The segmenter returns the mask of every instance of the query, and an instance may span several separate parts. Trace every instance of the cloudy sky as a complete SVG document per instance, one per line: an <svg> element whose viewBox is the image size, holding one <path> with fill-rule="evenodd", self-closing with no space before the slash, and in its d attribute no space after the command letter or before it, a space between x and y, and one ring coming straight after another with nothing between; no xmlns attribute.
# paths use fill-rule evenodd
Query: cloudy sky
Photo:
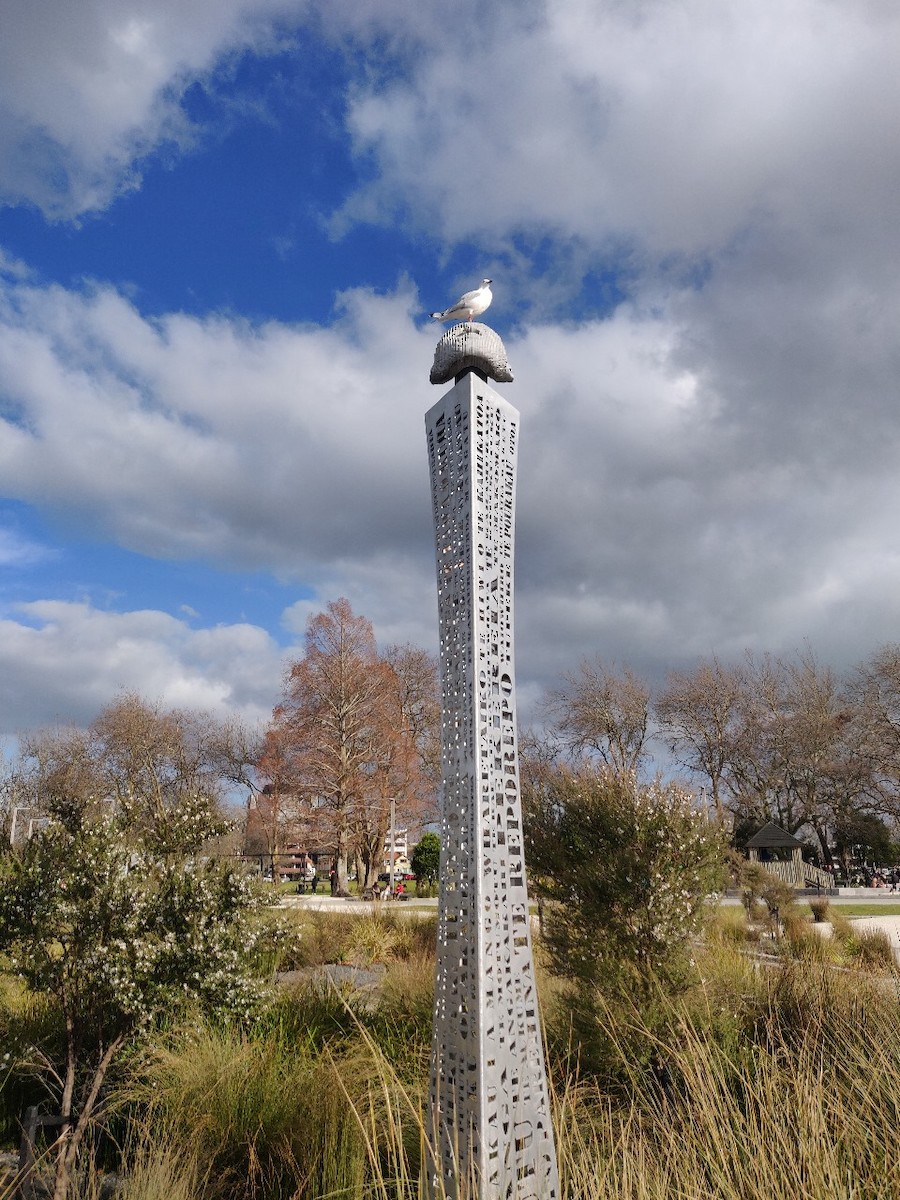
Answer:
<svg viewBox="0 0 900 1200"><path fill-rule="evenodd" d="M886 0L423 0L0 0L0 736L56 721L87 721L124 687L161 701L264 719L308 616L342 594L373 621L380 641L436 642L436 610L423 415L441 394L427 380L439 328L426 317L489 274L496 282L488 321L504 339L517 382L497 387L522 413L517 556L517 640L520 706L534 712L542 687L595 653L655 678L713 652L728 660L748 648L788 653L808 641L823 660L846 667L900 636L900 7Z"/></svg>

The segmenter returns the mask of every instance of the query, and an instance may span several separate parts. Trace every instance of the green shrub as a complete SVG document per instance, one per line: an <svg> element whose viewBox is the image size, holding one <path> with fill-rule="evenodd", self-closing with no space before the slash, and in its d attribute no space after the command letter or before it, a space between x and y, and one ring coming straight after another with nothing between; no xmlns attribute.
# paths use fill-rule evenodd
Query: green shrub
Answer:
<svg viewBox="0 0 900 1200"><path fill-rule="evenodd" d="M782 928L799 916L796 903L796 893L793 887L765 868L762 864L755 862L746 862L742 874L742 899L749 916L753 914L753 919L759 919L755 916L760 903L765 906L765 913L770 932L776 939L781 936Z"/></svg>
<svg viewBox="0 0 900 1200"><path fill-rule="evenodd" d="M417 883L426 883L430 885L436 881L439 875L441 846L439 836L433 832L425 832L419 841L413 849L410 862L412 872L416 877Z"/></svg>
<svg viewBox="0 0 900 1200"><path fill-rule="evenodd" d="M527 857L538 892L546 901L542 937L551 970L575 983L579 1006L588 1005L596 988L615 989L632 996L637 988L651 998L661 986L674 991L684 986L691 973L691 939L702 927L709 913L708 897L724 882L724 845L719 828L696 809L694 798L676 785L640 784L634 777L583 767L573 771L557 767L544 773L525 791Z"/></svg>
<svg viewBox="0 0 900 1200"><path fill-rule="evenodd" d="M261 975L270 976L278 972L294 970L306 965L310 953L304 921L294 911L273 911L269 910L258 916L259 929L255 951L255 961Z"/></svg>

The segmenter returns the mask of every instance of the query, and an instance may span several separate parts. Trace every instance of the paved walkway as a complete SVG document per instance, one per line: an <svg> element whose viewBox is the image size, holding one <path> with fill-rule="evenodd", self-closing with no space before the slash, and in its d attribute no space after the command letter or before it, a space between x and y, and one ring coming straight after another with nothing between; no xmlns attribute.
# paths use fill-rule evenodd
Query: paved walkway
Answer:
<svg viewBox="0 0 900 1200"><path fill-rule="evenodd" d="M327 892L323 894L299 894L287 893L280 898L278 906L293 909L298 908L320 911L346 912L358 914L382 912L410 913L420 917L437 911L437 898L411 898L407 900L363 901L356 897L333 897Z"/></svg>
<svg viewBox="0 0 900 1200"><path fill-rule="evenodd" d="M286 894L281 897L279 906L285 908L365 914L388 912L422 918L437 912L437 898L412 898L404 901L363 901L356 897L343 898L333 897L328 892L313 894ZM889 937L895 959L900 966L900 915L853 917L853 924L863 929L881 930ZM838 908L842 903L879 902L900 904L900 894L881 889L841 889L840 897L830 897L830 902ZM723 904L740 904L738 898L725 898Z"/></svg>

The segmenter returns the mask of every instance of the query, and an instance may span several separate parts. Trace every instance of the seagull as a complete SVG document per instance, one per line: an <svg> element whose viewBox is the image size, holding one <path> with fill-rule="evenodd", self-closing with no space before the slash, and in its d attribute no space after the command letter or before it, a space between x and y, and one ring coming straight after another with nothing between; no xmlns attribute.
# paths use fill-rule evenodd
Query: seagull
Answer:
<svg viewBox="0 0 900 1200"><path fill-rule="evenodd" d="M492 302L492 295L490 287L492 279L483 279L480 287L461 296L455 304L443 312L433 312L429 315L434 319L442 321L462 320L466 318L471 325L474 318L485 312Z"/></svg>

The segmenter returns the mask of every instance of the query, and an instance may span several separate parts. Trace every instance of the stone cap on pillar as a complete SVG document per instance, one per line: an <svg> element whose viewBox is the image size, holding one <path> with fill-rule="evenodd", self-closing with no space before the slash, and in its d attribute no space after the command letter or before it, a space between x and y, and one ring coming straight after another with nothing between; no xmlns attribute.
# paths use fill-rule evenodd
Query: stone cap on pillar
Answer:
<svg viewBox="0 0 900 1200"><path fill-rule="evenodd" d="M513 382L513 376L508 363L504 345L497 333L485 324L464 322L453 326L446 331L436 347L434 361L430 374L430 383L443 384L458 378L468 371L473 370L496 382Z"/></svg>

